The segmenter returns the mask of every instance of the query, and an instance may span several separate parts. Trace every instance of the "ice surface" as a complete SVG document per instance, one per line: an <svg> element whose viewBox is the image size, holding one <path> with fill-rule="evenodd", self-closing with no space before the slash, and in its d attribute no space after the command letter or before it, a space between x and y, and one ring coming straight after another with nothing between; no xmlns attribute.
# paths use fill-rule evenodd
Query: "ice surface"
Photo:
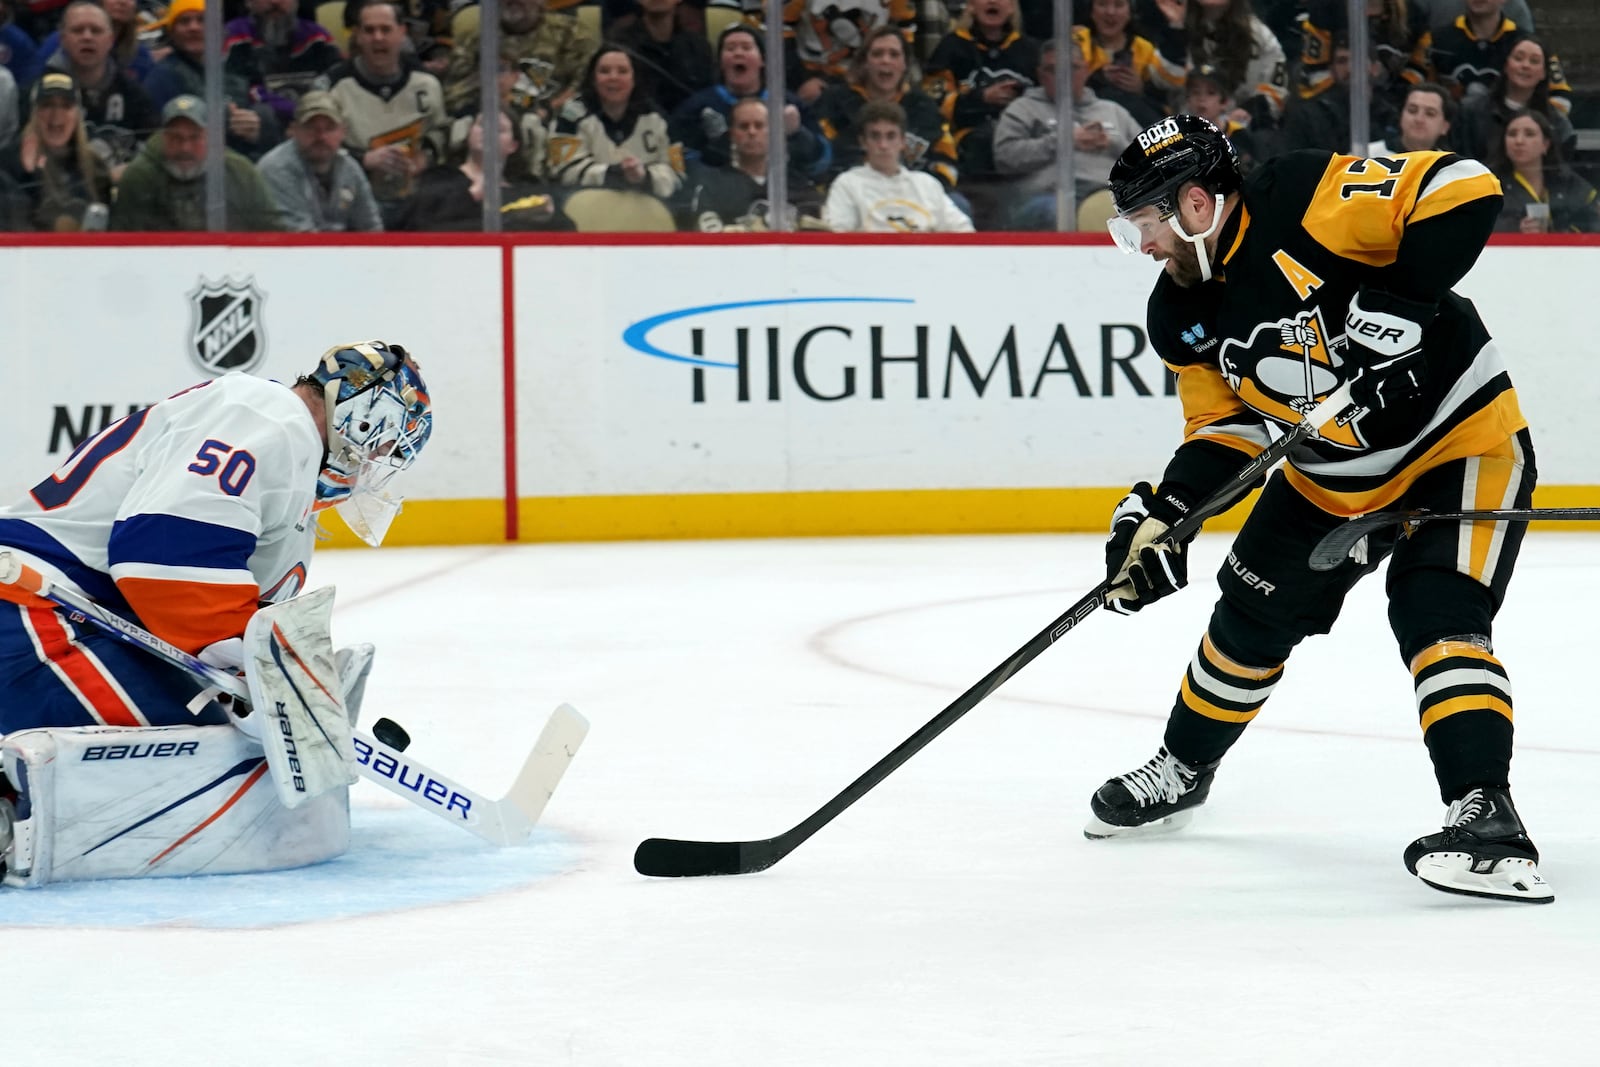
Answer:
<svg viewBox="0 0 1600 1067"><path fill-rule="evenodd" d="M1478 902L1429 891L1402 869L1401 849L1443 816L1416 725L1408 677L1389 639L1379 579L1356 590L1336 631L1299 649L1272 700L1219 773L1211 801L1182 835L1136 842L1086 842L1080 835L1090 791L1153 754L1173 691L1205 624L1227 535L1205 535L1196 546L1195 589L1136 618L1092 618L773 870L740 878L652 881L633 874L631 852L643 837L766 838L800 821L1056 616L1099 578L1100 539L1087 536L716 542L328 552L316 560L313 581L339 585L335 638L379 644L365 715L401 721L419 757L490 795L501 795L552 707L570 700L594 725L528 850L499 855L363 782L355 788L356 850L338 864L297 874L0 893L0 1063L15 1065L148 1064L730 1065L1451 1064L1483 1059L1594 1063L1592 1009L1600 953L1600 868L1592 797L1600 754L1594 682L1600 537L1534 534L1495 635L1515 687L1519 746L1512 785L1558 898L1549 908Z"/></svg>

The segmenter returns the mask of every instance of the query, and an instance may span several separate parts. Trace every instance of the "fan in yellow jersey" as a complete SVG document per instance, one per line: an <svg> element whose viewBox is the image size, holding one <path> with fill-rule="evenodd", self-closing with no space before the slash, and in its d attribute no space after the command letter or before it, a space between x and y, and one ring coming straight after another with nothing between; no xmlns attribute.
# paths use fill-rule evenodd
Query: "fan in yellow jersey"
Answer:
<svg viewBox="0 0 1600 1067"><path fill-rule="evenodd" d="M1148 306L1150 343L1177 376L1186 433L1156 488L1141 482L1117 505L1107 545L1109 608L1129 614L1187 584L1186 547L1161 540L1166 531L1317 401L1349 381L1355 402L1338 423L1290 453L1285 467L1271 477L1218 574L1222 594L1182 682L1157 757L1097 790L1086 835L1096 839L1177 828L1206 800L1218 763L1272 693L1291 651L1304 637L1329 631L1351 586L1386 559L1389 625L1413 677L1419 723L1447 811L1445 828L1411 843L1403 855L1408 870L1444 891L1531 902L1554 899L1508 792L1513 735L1511 689L1491 644L1492 623L1512 573L1525 527L1506 523L1427 524L1410 537L1374 534L1333 572L1311 572L1307 555L1323 535L1351 516L1395 507L1445 510L1528 506L1536 477L1531 440L1502 359L1471 303L1450 290L1474 263L1492 229L1502 199L1499 184L1481 164L1439 151L1369 159L1305 150L1270 159L1242 180L1229 141L1205 119L1182 114L1146 128L1116 162L1109 181L1118 211L1109 228L1124 251L1148 254L1164 266Z"/></svg>

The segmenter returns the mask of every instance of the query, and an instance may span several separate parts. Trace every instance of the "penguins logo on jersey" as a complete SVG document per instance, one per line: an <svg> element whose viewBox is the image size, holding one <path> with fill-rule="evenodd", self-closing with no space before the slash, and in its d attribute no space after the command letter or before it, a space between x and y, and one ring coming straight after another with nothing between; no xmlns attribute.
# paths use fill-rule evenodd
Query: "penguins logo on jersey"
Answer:
<svg viewBox="0 0 1600 1067"><path fill-rule="evenodd" d="M1330 337L1320 307L1313 307L1290 318L1259 323L1245 342L1227 339L1219 356L1220 369L1233 389L1251 408L1281 422L1294 424L1318 401L1339 386L1344 378L1343 335ZM1326 427L1320 436L1323 440L1353 448L1366 447L1354 423Z"/></svg>
<svg viewBox="0 0 1600 1067"><path fill-rule="evenodd" d="M261 363L266 353L264 326L262 317L263 297L250 276L240 283L228 278L214 284L202 277L196 289L189 294L192 315L189 349L202 370L217 376L233 370L250 371Z"/></svg>

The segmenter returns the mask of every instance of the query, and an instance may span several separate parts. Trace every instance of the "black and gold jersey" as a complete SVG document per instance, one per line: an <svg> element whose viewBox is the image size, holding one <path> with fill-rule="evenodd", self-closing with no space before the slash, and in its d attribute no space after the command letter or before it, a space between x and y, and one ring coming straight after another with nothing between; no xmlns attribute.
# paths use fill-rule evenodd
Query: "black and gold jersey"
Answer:
<svg viewBox="0 0 1600 1067"><path fill-rule="evenodd" d="M1333 514L1356 515L1395 502L1420 472L1450 460L1482 454L1526 425L1498 351L1470 302L1449 290L1475 262L1494 224L1502 200L1500 184L1481 163L1437 151L1371 159L1303 150L1268 160L1247 178L1237 204L1218 235L1216 278L1189 289L1162 275L1149 302L1150 343L1176 376L1187 428L1162 483L1196 500L1215 489L1274 438L1273 426L1293 425L1303 412L1355 374L1357 368L1347 355L1346 324L1350 303L1362 287L1438 307L1422 335L1428 376L1424 393L1414 404L1367 412L1293 451L1286 476L1312 502Z"/></svg>

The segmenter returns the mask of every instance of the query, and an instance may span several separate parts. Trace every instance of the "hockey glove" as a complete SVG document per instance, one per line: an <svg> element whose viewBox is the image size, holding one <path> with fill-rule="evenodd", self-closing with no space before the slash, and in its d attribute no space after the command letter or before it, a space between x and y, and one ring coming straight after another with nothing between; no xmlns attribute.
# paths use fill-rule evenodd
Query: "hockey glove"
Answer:
<svg viewBox="0 0 1600 1067"><path fill-rule="evenodd" d="M1375 411L1414 401L1421 396L1426 383L1426 367L1422 349L1422 334L1425 326L1434 316L1436 308L1431 304L1403 299L1380 291L1362 289L1351 302L1346 319L1347 358L1356 368L1351 393L1353 404Z"/></svg>
<svg viewBox="0 0 1600 1067"><path fill-rule="evenodd" d="M1170 544L1162 538L1189 511L1189 503L1172 496L1159 496L1148 482L1140 482L1119 502L1113 513L1111 531L1106 543L1107 581L1111 585L1104 607L1122 614L1130 614L1188 585L1186 544Z"/></svg>

